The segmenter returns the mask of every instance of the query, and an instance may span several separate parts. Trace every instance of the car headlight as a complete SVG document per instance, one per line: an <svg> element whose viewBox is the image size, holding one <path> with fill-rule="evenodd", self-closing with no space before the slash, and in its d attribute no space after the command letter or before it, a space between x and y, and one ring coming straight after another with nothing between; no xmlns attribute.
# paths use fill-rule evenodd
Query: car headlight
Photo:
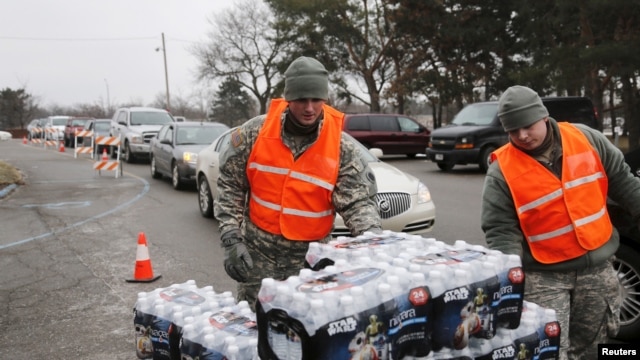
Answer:
<svg viewBox="0 0 640 360"><path fill-rule="evenodd" d="M425 184L419 181L418 186L418 192L417 194L418 204L421 204L426 203L431 201L431 199L430 192Z"/></svg>
<svg viewBox="0 0 640 360"><path fill-rule="evenodd" d="M139 135L132 135L130 139L131 143L142 144L143 142L143 140L141 136Z"/></svg>
<svg viewBox="0 0 640 360"><path fill-rule="evenodd" d="M183 155L183 160L185 163L189 163L194 164L197 162L198 155L197 153L189 152L184 152Z"/></svg>
<svg viewBox="0 0 640 360"><path fill-rule="evenodd" d="M474 142L472 137L463 137L456 141L455 148L458 149L470 149L474 148Z"/></svg>

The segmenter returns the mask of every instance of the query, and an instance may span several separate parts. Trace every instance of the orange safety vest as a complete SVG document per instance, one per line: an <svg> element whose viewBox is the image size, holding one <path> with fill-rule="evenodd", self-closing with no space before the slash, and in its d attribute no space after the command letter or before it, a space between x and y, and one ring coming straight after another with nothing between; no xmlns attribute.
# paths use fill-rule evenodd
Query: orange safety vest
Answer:
<svg viewBox="0 0 640 360"><path fill-rule="evenodd" d="M561 262L582 256L589 250L596 249L608 241L612 232L612 226L606 207L608 181L602 164L598 155L582 132L571 124L559 121L563 152L563 166L561 180L537 161L509 143L494 152L492 158L497 160L512 195L522 229L534 258L538 261L545 264Z"/></svg>
<svg viewBox="0 0 640 360"><path fill-rule="evenodd" d="M344 114L326 105L323 106L324 119L318 139L295 161L292 152L281 140L281 115L289 104L283 99L274 99L249 157L246 170L251 190L249 202L249 215L252 222L261 229L273 234L281 234L289 240L311 241L321 239L328 235L333 227L335 212L332 200L332 195L338 175L340 159L340 146L342 126Z"/></svg>

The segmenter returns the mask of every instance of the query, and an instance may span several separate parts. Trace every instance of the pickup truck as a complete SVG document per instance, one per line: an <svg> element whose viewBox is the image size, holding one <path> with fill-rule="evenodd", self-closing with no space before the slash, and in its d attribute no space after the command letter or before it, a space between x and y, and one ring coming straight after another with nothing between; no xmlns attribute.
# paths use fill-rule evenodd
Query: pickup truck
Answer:
<svg viewBox="0 0 640 360"><path fill-rule="evenodd" d="M121 144L120 148L122 152L121 159L129 164L139 158L149 158L150 141L158 132L160 128L164 125L175 121L168 111L162 109L147 107L124 107L116 110L113 117L113 125L111 131L111 136L120 137Z"/></svg>

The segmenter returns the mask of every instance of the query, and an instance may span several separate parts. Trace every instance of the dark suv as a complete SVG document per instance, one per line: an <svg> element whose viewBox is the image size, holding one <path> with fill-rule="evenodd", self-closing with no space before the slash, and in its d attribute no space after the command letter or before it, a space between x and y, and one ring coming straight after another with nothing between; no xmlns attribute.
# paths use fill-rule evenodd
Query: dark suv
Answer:
<svg viewBox="0 0 640 360"><path fill-rule="evenodd" d="M397 114L345 114L343 130L348 133L368 148L378 148L382 150L384 155L392 155L403 154L411 158L415 157L418 154L423 154L429 142L431 132L424 126L419 123L414 119L405 115Z"/></svg>
<svg viewBox="0 0 640 360"><path fill-rule="evenodd" d="M508 141L508 136L504 131L497 116L498 102L480 102L467 105L457 114L449 125L433 130L431 134L431 141L426 151L428 159L437 163L438 168L444 171L451 170L455 165L478 164L483 173L488 169L490 154ZM590 99L583 97L543 97L542 101L547 108L551 117L559 121L566 121L574 123L582 123L594 128L598 129L597 113Z"/></svg>

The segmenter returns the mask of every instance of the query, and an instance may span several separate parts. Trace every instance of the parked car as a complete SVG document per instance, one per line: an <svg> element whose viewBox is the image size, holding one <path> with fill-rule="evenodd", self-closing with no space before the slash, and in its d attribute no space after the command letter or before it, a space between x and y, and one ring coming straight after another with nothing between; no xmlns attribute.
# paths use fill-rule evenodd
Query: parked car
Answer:
<svg viewBox="0 0 640 360"><path fill-rule="evenodd" d="M0 140L4 140L3 141L12 139L12 134L10 132L4 131L0 131Z"/></svg>
<svg viewBox="0 0 640 360"><path fill-rule="evenodd" d="M64 145L67 147L75 147L75 135L77 131L83 131L86 121L93 118L89 117L74 117L67 120L64 131ZM79 138L77 142L82 143L82 138Z"/></svg>
<svg viewBox="0 0 640 360"><path fill-rule="evenodd" d="M424 154L430 140L431 132L424 126L414 119L408 116L399 114L346 114L343 125L343 130L357 140L367 148L380 148L385 155L393 155L404 154L411 158L416 156L416 154Z"/></svg>
<svg viewBox="0 0 640 360"><path fill-rule="evenodd" d="M56 116L50 116L46 118L42 126L44 133L44 138L47 140L51 140L62 141L64 138L64 131L68 120L72 118L71 116L64 116L58 115Z"/></svg>
<svg viewBox="0 0 640 360"><path fill-rule="evenodd" d="M113 151L113 146L103 145L97 145L94 140L98 137L107 137L111 136L111 129L114 123L111 119L89 119L85 124L84 129L87 131L93 131L93 138L83 138L83 145L91 144L89 145L94 147L93 154L102 154L103 150L106 146L107 153L111 155L116 155L114 149Z"/></svg>
<svg viewBox="0 0 640 360"><path fill-rule="evenodd" d="M230 128L225 124L214 122L189 122L174 122L164 125L159 131L157 136L151 139L149 151L151 176L157 180L165 176L171 176L172 186L177 190L183 188L186 182L195 180L195 169L198 153Z"/></svg>
<svg viewBox="0 0 640 360"><path fill-rule="evenodd" d="M508 136L504 131L497 115L498 109L498 101L469 104L460 111L448 125L435 129L431 132L431 140L426 151L428 159L436 163L440 170L449 171L456 165L478 164L483 173L487 171L490 161L490 154L498 148L508 142ZM598 127L597 113L590 99L583 97L543 97L542 101L547 108L551 117L559 121L566 121L574 123L582 123L597 129Z"/></svg>
<svg viewBox="0 0 640 360"><path fill-rule="evenodd" d="M375 198L382 221L383 229L414 234L430 232L434 226L436 213L434 204L427 186L415 177L377 159L384 154L379 148L368 149L347 134L350 139L358 146L362 155L372 168L377 180L378 192ZM213 202L217 194L217 180L219 176L219 156L229 144L232 130L229 130L210 145L199 153L196 165L198 196L198 202L201 214L205 217L213 217ZM350 235L341 217L337 214L334 224L332 236Z"/></svg>
<svg viewBox="0 0 640 360"><path fill-rule="evenodd" d="M111 132L111 136L116 136L121 138L121 159L126 162L131 163L138 158L146 157L150 154L149 147L150 140L155 136L163 125L176 122L169 112L163 109L148 107L124 107L116 110L112 119L115 123Z"/></svg>

